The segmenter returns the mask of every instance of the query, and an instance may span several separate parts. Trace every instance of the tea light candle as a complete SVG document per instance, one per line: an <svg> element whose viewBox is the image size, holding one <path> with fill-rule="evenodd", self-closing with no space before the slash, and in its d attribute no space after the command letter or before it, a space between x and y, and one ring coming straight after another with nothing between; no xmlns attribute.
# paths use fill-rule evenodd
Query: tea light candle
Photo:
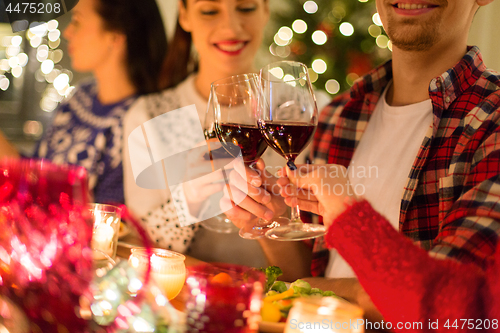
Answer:
<svg viewBox="0 0 500 333"><path fill-rule="evenodd" d="M185 257L181 254L172 251L161 249L152 249L153 253L150 258L148 258L146 250L143 248L133 248L129 260L131 266L142 272L146 272L149 259L151 264L150 276L161 289L168 299L170 300L176 297L182 288L184 284L186 276L186 270L184 261Z"/></svg>
<svg viewBox="0 0 500 333"><path fill-rule="evenodd" d="M314 332L329 333L363 333L364 329L363 310L357 306L339 298L331 297L308 297L296 300L288 316L284 333Z"/></svg>
<svg viewBox="0 0 500 333"><path fill-rule="evenodd" d="M151 263L154 269L151 273L152 277L159 286L166 294L166 295L169 300L174 298L179 292L182 288L184 284L186 276L186 271L173 266L163 257L153 254L151 257Z"/></svg>
<svg viewBox="0 0 500 333"><path fill-rule="evenodd" d="M94 218L94 226L91 244L92 249L94 249L94 259L100 260L105 259L109 256L113 259L115 258L119 229L120 219L118 215L118 208L110 205L92 204L90 210Z"/></svg>
<svg viewBox="0 0 500 333"><path fill-rule="evenodd" d="M113 256L113 246L114 228L107 224L101 223L94 231L92 239L92 248L100 250L106 254L111 257ZM99 254L96 255L99 256Z"/></svg>

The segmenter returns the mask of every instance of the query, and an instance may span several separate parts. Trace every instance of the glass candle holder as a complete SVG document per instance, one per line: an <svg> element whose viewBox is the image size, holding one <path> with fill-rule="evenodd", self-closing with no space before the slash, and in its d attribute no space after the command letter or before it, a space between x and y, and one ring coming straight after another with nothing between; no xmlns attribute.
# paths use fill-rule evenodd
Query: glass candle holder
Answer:
<svg viewBox="0 0 500 333"><path fill-rule="evenodd" d="M151 261L151 267L150 276L161 289L169 300L175 298L179 293L184 285L186 277L185 256L176 252L158 248L152 249L152 254L149 258L146 248L132 248L128 263L134 268L142 273L146 273L148 266L148 261Z"/></svg>
<svg viewBox="0 0 500 333"><path fill-rule="evenodd" d="M116 255L118 239L120 223L120 210L118 207L110 205L93 203L88 206L94 221L93 232L91 247L93 249L94 259L96 262L103 261L107 262L108 258L115 259Z"/></svg>
<svg viewBox="0 0 500 333"><path fill-rule="evenodd" d="M186 304L187 317L186 322L186 332L229 333L242 333L257 332L260 319L260 309L262 304L263 288L265 281L265 273L249 267L229 264L204 264L190 268L186 282L188 293Z"/></svg>
<svg viewBox="0 0 500 333"><path fill-rule="evenodd" d="M292 308L288 316L284 333L320 332L325 333L363 333L364 329L363 310L357 306L350 303L342 299L334 297L308 297L295 300Z"/></svg>

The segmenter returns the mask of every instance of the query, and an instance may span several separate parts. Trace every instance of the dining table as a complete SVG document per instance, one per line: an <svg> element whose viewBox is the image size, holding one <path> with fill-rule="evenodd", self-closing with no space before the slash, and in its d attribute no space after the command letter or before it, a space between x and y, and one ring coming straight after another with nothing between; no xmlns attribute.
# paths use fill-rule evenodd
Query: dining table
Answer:
<svg viewBox="0 0 500 333"><path fill-rule="evenodd" d="M142 247L143 245L138 237L133 232L123 237L122 236L118 242L117 255L118 260L128 260L132 249L135 247ZM185 285L181 291L174 299L170 300L170 304L177 310L181 312L185 312L185 303L188 290ZM191 256L184 254L185 258L185 264L187 268L206 263ZM346 298L342 293L337 291L337 290L342 291L342 286L346 283L343 279L339 279L333 282L337 286L335 293ZM364 333L383 333L388 331L378 329L365 329ZM265 330L258 333L264 333L279 332L277 331L271 331ZM365 320L367 319L365 315Z"/></svg>

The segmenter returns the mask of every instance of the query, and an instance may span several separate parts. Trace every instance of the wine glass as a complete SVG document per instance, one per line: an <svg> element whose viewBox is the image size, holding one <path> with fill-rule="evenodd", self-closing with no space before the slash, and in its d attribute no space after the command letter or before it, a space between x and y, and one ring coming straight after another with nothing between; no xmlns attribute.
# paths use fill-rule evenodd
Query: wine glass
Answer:
<svg viewBox="0 0 500 333"><path fill-rule="evenodd" d="M263 93L267 101L265 108L258 109L258 117L257 124L265 140L269 146L286 159L288 167L292 170L296 169L294 162L297 157L312 139L318 122L318 112L315 98L310 81L307 67L302 63L290 61L279 61L268 65L261 69L260 76ZM271 229L266 232L266 237L277 240L301 240L315 238L325 234L326 229L323 225L303 223L300 217L300 212L297 205L291 209L290 224Z"/></svg>
<svg viewBox="0 0 500 333"><path fill-rule="evenodd" d="M267 148L267 145L262 134L257 125L256 110L263 108L265 103L260 85L259 75L255 74L241 74L218 80L212 83L212 91L211 96L214 109L214 121L216 134L223 148L234 158L241 157L245 165L253 168L255 164ZM288 221L278 217L270 221L260 220L254 225L248 225L240 229L239 235L246 239L254 239L263 237L266 231ZM233 196L232 201L236 202L230 187L227 191Z"/></svg>
<svg viewBox="0 0 500 333"><path fill-rule="evenodd" d="M209 99L204 122L204 134L208 147L209 153L208 157L211 163L212 171L214 171L220 167L225 181L227 184L228 178L224 168L218 165L218 162L226 158L232 158L221 145L217 137L215 129L214 105L213 104L212 91L209 98ZM239 229L234 225L232 221L223 214L220 214L204 220L200 223L204 228L214 232L227 234L237 232Z"/></svg>

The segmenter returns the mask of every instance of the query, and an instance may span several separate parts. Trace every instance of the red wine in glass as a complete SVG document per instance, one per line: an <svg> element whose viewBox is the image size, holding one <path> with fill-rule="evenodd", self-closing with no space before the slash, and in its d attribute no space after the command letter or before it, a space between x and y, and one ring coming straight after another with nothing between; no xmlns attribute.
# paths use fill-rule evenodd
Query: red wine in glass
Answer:
<svg viewBox="0 0 500 333"><path fill-rule="evenodd" d="M216 125L216 129L217 135L224 148L230 154L234 157L237 157L241 153L245 164L250 165L256 162L261 156L267 148L266 142L261 132L257 126L231 123L222 123Z"/></svg>
<svg viewBox="0 0 500 333"><path fill-rule="evenodd" d="M263 134L268 145L287 160L294 162L297 157L312 139L316 126L309 123L301 123L273 121L263 121L261 120L258 122L259 128Z"/></svg>
<svg viewBox="0 0 500 333"><path fill-rule="evenodd" d="M308 67L301 63L292 61L279 61L263 67L260 71L261 85L266 102L263 108L257 110L258 118L257 123L268 145L287 160L287 165L292 171L298 169L293 162L312 139L318 120L318 112L314 94L308 73ZM291 207L290 223L266 231L266 237L276 240L286 241L310 239L322 236L327 231L324 226L316 224L306 224L301 221L299 206Z"/></svg>
<svg viewBox="0 0 500 333"><path fill-rule="evenodd" d="M222 146L235 158L240 156L247 167L253 167L268 146L257 124L258 110L265 108L265 99L262 92L259 76L252 73L237 75L218 80L211 84L211 103L213 111L213 123L208 124L207 131L213 128ZM260 218L254 225L248 224L241 228L239 233L241 237L248 239L262 238L269 229L288 222L288 219L282 219L278 217L268 221ZM235 189L239 195L233 195L233 191L228 187L229 195L233 204L238 205L241 201L235 197L245 198L246 193L240 189ZM261 172L255 168L255 172Z"/></svg>

